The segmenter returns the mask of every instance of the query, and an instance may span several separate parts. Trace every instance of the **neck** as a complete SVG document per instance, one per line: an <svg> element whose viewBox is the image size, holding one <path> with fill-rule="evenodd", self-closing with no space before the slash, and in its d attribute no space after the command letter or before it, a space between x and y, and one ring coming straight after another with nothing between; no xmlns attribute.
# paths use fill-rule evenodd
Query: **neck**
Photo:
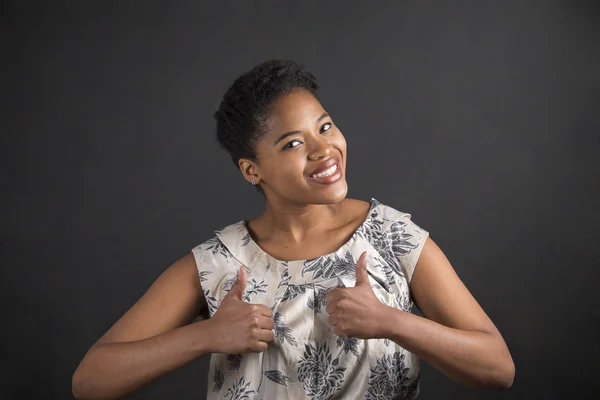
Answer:
<svg viewBox="0 0 600 400"><path fill-rule="evenodd" d="M340 213L341 207L341 203L327 204L297 204L279 200L266 200L265 210L260 217L264 231L267 236L274 237L276 235L287 242L298 243L302 243L312 234L318 231L322 231L331 226Z"/></svg>

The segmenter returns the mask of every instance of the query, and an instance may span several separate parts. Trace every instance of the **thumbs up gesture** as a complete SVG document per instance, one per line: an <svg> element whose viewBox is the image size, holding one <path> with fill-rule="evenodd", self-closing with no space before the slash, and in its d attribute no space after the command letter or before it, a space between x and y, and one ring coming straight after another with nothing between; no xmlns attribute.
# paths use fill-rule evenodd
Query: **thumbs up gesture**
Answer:
<svg viewBox="0 0 600 400"><path fill-rule="evenodd" d="M247 303L242 298L246 286L247 278L245 267L241 266L235 283L222 301L215 314L209 320L213 328L214 352L233 354L238 354L252 352L261 352L267 349L268 343L273 340L274 335L272 330L274 326L271 309L264 305Z"/></svg>
<svg viewBox="0 0 600 400"><path fill-rule="evenodd" d="M329 315L328 319L334 333L339 336L351 337L363 339L378 338L384 337L383 326L389 307L381 302L376 296L370 284L366 267L366 252L363 252L356 263L356 286L349 288L333 288L326 297L327 303L326 311Z"/></svg>

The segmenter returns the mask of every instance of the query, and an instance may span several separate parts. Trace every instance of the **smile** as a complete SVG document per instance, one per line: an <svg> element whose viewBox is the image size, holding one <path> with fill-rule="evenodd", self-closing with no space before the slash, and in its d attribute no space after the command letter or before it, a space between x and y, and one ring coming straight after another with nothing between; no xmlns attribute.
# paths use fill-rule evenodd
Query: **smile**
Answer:
<svg viewBox="0 0 600 400"><path fill-rule="evenodd" d="M308 176L307 177L310 181L315 182L321 184L330 184L334 183L338 181L342 178L342 170L339 162L322 172Z"/></svg>
<svg viewBox="0 0 600 400"><path fill-rule="evenodd" d="M337 170L338 168L338 164L336 164L334 165L325 171L321 173L312 175L309 177L313 178L317 178L321 177L330 176L334 174Z"/></svg>

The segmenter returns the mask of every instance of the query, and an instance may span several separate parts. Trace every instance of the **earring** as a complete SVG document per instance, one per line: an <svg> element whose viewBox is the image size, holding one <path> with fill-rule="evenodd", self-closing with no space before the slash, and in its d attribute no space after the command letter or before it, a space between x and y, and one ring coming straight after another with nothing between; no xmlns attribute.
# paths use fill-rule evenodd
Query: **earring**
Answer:
<svg viewBox="0 0 600 400"><path fill-rule="evenodd" d="M256 185L256 182L254 178L251 183L252 185Z"/></svg>

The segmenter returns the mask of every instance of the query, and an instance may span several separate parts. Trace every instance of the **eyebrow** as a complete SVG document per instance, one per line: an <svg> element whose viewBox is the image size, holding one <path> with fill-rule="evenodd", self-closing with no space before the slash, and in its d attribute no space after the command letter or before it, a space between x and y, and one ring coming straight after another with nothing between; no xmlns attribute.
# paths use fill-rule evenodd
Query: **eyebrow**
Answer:
<svg viewBox="0 0 600 400"><path fill-rule="evenodd" d="M274 143L274 145L276 145L281 141L290 136L295 135L301 133L301 131L297 130L289 132L288 132L281 135L278 138ZM324 119L324 118L329 117L329 113L325 112L316 120L317 123Z"/></svg>

